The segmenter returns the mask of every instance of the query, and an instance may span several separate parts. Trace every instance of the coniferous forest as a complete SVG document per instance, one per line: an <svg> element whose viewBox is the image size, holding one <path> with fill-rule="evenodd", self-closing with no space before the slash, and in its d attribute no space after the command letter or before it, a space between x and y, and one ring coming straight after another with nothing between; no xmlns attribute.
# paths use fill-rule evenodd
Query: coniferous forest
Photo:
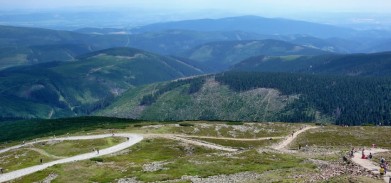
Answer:
<svg viewBox="0 0 391 183"><path fill-rule="evenodd" d="M228 72L216 75L216 80L223 84L228 85L231 89L239 92L257 88L274 88L287 95L299 95L300 99L295 101L292 105L293 108L297 109L295 113L288 116L280 115L280 119L292 122L299 121L314 121L316 116L316 112L309 112L311 108L319 112L332 117L337 125L361 125L365 124L382 125L390 125L391 117L391 78L387 77L351 77L343 76L315 75L280 73L234 72Z"/></svg>

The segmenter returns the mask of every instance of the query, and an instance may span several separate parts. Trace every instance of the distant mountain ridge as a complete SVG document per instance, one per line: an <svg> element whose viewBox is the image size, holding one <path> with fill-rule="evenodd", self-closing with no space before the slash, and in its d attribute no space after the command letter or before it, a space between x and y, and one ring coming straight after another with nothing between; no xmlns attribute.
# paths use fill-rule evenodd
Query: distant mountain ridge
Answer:
<svg viewBox="0 0 391 183"><path fill-rule="evenodd" d="M270 40L259 40L237 41L223 41L208 43L194 48L184 53L182 56L193 60L207 64L214 68L218 71L221 71L248 58L259 55L279 56L294 55L311 55L330 54L322 50L298 45L283 41L268 39Z"/></svg>
<svg viewBox="0 0 391 183"><path fill-rule="evenodd" d="M323 74L349 75L354 76L360 75L363 76L391 76L391 52L381 52L383 53L363 54L337 54L314 56L279 57L259 56L247 59L233 66L230 70L237 71L246 71L269 72L296 72L300 73Z"/></svg>
<svg viewBox="0 0 391 183"><path fill-rule="evenodd" d="M133 31L140 32L149 32L175 29L179 29L201 31L237 31L239 30L247 32L270 35L302 34L306 34L318 37L324 38L344 36L351 36L355 34L355 31L351 29L338 27L330 25L320 24L302 21L291 20L278 18L266 18L255 16L243 16L239 17L233 17L217 19L207 19L189 20L173 22L159 23L143 26L133 29Z"/></svg>

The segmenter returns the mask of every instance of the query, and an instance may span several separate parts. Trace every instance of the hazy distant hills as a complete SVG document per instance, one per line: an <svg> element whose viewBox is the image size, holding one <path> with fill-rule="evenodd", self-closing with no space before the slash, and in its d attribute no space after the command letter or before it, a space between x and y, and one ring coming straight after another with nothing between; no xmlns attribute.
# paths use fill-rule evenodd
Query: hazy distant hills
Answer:
<svg viewBox="0 0 391 183"><path fill-rule="evenodd" d="M0 71L0 100L2 104L0 108L1 117L46 118L66 116L71 116L79 114L86 114L94 110L103 106L114 97L135 86L156 82L170 80L182 77L203 74L203 71L188 63L180 60L161 56L151 53L135 49L125 48L114 48L91 53L80 57L77 62L55 62L30 66L16 67Z"/></svg>
<svg viewBox="0 0 391 183"><path fill-rule="evenodd" d="M179 29L201 31L242 31L270 35L280 35L301 34L305 34L323 38L347 36L353 36L356 32L351 29L337 27L329 25L313 23L302 21L274 18L266 18L254 16L244 16L240 17L236 17L217 19L209 19L191 20L172 22L154 24L143 26L133 30L139 32L146 32L168 30L175 29Z"/></svg>
<svg viewBox="0 0 391 183"><path fill-rule="evenodd" d="M391 52L383 52L385 53L363 54L331 55L309 56L293 56L279 57L261 56L250 58L239 63L232 67L232 70L239 71L277 72L291 72L310 73L325 74L348 75L355 76L359 75L364 76L391 76Z"/></svg>
<svg viewBox="0 0 391 183"><path fill-rule="evenodd" d="M58 44L56 45L42 45L23 47L0 47L0 69L2 69L15 66L36 64L55 61L75 61L77 56L91 52L90 48L86 45L70 44Z"/></svg>
<svg viewBox="0 0 391 183"><path fill-rule="evenodd" d="M283 41L307 48L311 48L327 52L342 53L354 53L362 51L371 52L388 50L387 42L381 39L383 41L367 39L353 41L349 39L341 38L333 38L325 39L312 36L305 34L263 34L250 32L246 32L246 26L237 26L233 29L228 26L220 31L180 30L166 30L157 28L150 32L117 29L113 28L88 28L77 30L79 32L64 31L35 28L4 26L0 26L0 69L21 65L27 65L55 61L75 61L74 57L90 52L115 47L132 47L164 55L172 55L185 57L195 51L199 54L207 55L207 52L201 54L202 50L195 50L205 45L225 41L240 41L261 40L270 39ZM242 19L259 20L264 18L254 17L238 17L226 19L238 21ZM268 53L263 53L252 54L241 52L237 54L243 54L243 58L238 59L245 59L248 55L253 56L263 54L268 55ZM272 22L279 22L279 19L266 19ZM221 21L226 22L225 19L212 21ZM227 62L223 60L220 62Z"/></svg>
<svg viewBox="0 0 391 183"><path fill-rule="evenodd" d="M297 45L282 41L274 40L253 40L251 41L224 41L208 43L194 48L186 52L183 56L187 58L207 64L215 69L215 70L220 71L240 62L241 61L254 56L263 55L275 56L296 55L316 55L325 54L329 53L319 49L303 46Z"/></svg>

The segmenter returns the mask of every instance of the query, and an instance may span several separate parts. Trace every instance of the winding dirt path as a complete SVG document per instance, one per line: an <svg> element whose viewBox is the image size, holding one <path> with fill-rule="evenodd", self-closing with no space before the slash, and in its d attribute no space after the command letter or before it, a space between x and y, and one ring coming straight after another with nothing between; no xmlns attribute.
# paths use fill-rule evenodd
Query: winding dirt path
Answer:
<svg viewBox="0 0 391 183"><path fill-rule="evenodd" d="M278 144L272 147L273 149L284 152L288 152L290 151L285 148L296 138L297 138L298 135L308 130L317 128L319 127L313 126L308 126L300 130L293 133L293 135L288 136L285 140Z"/></svg>
<svg viewBox="0 0 391 183"><path fill-rule="evenodd" d="M22 169L7 173L3 174L0 174L0 182L4 182L30 174L38 171L43 170L54 165L89 159L92 158L110 154L120 151L129 147L139 142L143 139L143 136L135 134L122 133L124 134L115 134L116 137L122 137L129 138L129 141L124 142L119 144L99 151L99 155L97 152L93 152L79 155L50 162ZM35 143L48 141L53 140L77 140L96 139L110 137L113 135L111 134L102 134L104 135L81 136L68 137L60 138L47 139L15 146L0 150L0 153L7 152L7 151Z"/></svg>
<svg viewBox="0 0 391 183"><path fill-rule="evenodd" d="M241 141L259 141L263 140L278 139L282 139L286 137L270 137L254 138L238 138L222 137L218 137L204 136L200 136L184 135L176 135L174 136L185 138L192 138L209 139L224 140Z"/></svg>
<svg viewBox="0 0 391 183"><path fill-rule="evenodd" d="M207 142L198 140L190 139L186 138L187 136L176 135L170 134L148 134L150 135L146 135L146 137L159 138L163 138L170 139L198 146L200 146L211 149L220 150L224 151L233 152L238 151L238 149L233 148Z"/></svg>
<svg viewBox="0 0 391 183"><path fill-rule="evenodd" d="M379 169L380 167L370 160L366 159L361 159L362 153L363 152L359 151L354 153L354 157L352 159L353 162L359 165L375 174L380 174ZM388 152L390 150L377 148L373 148L365 151L364 152L366 155L366 157L369 153L370 152L373 154L384 152ZM390 171L389 173L388 171L387 173L383 178L386 183L388 183L390 179L391 175Z"/></svg>

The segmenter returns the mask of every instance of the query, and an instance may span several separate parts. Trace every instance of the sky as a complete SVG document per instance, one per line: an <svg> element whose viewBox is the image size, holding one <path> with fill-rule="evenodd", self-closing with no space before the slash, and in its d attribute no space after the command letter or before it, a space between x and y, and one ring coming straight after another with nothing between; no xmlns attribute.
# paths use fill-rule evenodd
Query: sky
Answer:
<svg viewBox="0 0 391 183"><path fill-rule="evenodd" d="M278 14L289 13L322 12L351 12L388 13L391 8L391 0L0 0L0 6L2 10L27 9L33 9L37 10L44 9L69 8L82 7L99 7L103 8L110 7L112 8L119 7L153 9L157 10L162 9L199 10L213 9L241 13L254 13L261 12Z"/></svg>

